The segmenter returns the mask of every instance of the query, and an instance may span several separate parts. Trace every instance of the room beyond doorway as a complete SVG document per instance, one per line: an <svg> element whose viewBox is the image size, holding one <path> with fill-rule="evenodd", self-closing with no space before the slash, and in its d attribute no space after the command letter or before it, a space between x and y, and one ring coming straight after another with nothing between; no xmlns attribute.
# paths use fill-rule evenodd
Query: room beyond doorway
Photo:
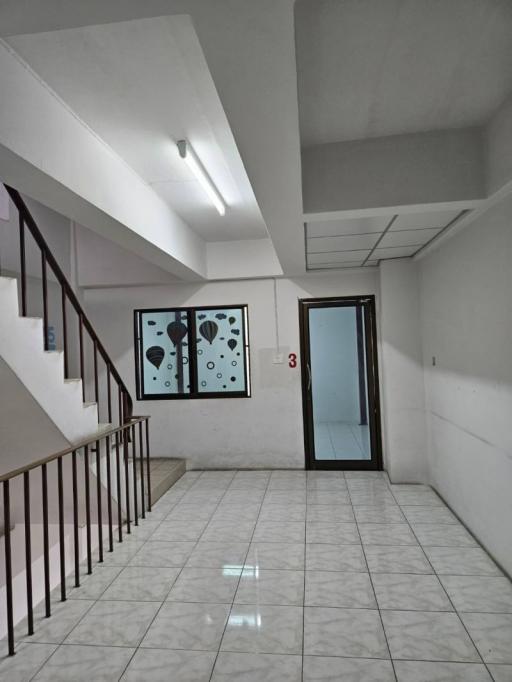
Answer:
<svg viewBox="0 0 512 682"><path fill-rule="evenodd" d="M378 395L378 378L375 317L375 301L373 296L357 296L348 298L304 299L299 301L301 337L302 377L306 468L357 469L381 469L380 421Z"/></svg>

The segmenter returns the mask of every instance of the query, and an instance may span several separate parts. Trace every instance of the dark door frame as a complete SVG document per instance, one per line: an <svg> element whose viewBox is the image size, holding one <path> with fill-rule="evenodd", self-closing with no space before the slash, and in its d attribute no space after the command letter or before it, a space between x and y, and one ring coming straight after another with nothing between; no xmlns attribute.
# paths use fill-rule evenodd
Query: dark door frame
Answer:
<svg viewBox="0 0 512 682"><path fill-rule="evenodd" d="M299 319L304 433L305 461L305 469L378 470L382 470L382 453L377 341L375 295L339 297L299 299ZM313 308L336 307L360 306L364 314L364 330L360 320L358 326L358 337L363 331L366 343L366 365L368 396L368 420L370 428L371 460L316 460L314 449L314 433L310 367L309 320L309 310ZM362 346L359 338L358 349Z"/></svg>

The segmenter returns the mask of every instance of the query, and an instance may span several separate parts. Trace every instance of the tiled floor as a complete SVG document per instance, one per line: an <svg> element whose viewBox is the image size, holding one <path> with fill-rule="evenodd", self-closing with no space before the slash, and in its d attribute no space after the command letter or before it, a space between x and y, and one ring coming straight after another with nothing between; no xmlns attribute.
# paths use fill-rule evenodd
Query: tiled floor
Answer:
<svg viewBox="0 0 512 682"><path fill-rule="evenodd" d="M315 422L314 428L315 448L315 455L317 460L348 460L352 459L361 460L370 460L370 454L371 448L370 443L369 426L340 422Z"/></svg>
<svg viewBox="0 0 512 682"><path fill-rule="evenodd" d="M238 472L189 472L159 501L150 517L74 591L67 603L54 605L59 612L48 620L38 618L35 635L18 644L18 656L0 661L0 679L12 682L35 680L62 681L187 682L224 681L251 682L393 682L512 682L512 585L433 492L424 486L389 486L384 474L352 472Z"/></svg>

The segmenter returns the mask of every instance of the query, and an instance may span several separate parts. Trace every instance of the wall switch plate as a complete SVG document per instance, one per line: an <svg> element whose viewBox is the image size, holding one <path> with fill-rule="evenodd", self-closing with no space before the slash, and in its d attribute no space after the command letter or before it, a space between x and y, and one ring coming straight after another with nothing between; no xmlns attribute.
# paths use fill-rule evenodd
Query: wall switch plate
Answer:
<svg viewBox="0 0 512 682"><path fill-rule="evenodd" d="M283 364L284 362L284 354L280 353L276 353L273 357L273 361L272 359L273 364Z"/></svg>

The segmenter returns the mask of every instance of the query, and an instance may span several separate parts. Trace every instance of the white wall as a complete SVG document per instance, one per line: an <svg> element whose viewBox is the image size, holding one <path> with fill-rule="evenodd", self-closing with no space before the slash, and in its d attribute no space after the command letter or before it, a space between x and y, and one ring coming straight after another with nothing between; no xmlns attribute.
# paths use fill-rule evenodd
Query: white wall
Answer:
<svg viewBox="0 0 512 682"><path fill-rule="evenodd" d="M482 199L485 195L482 135L480 129L471 128L455 130L427 132L317 145L302 150L302 162L304 213L310 213L409 205Z"/></svg>
<svg viewBox="0 0 512 682"><path fill-rule="evenodd" d="M360 423L358 358L355 308L324 308L310 310L310 338L314 422L333 422Z"/></svg>
<svg viewBox="0 0 512 682"><path fill-rule="evenodd" d="M135 402L135 413L151 415L151 442L153 455L185 457L191 467L281 467L304 468L304 460L300 367L291 370L287 363L275 366L272 362L275 351L273 280L245 280L245 281L102 290L87 290L86 307L102 339L130 389L134 395L133 308L247 303L249 307L249 325L252 387L253 395L248 399L215 399ZM280 347L285 356L290 352L299 353L298 299L336 295L375 294L377 286L375 270L326 276L310 276L277 281Z"/></svg>
<svg viewBox="0 0 512 682"><path fill-rule="evenodd" d="M494 556L508 571L512 573L512 433L510 426L512 411L512 307L510 301L512 286L512 198L510 197L483 215L439 249L420 262L423 352L425 365L427 422L429 439L428 455L431 481L444 498ZM432 356L436 356L436 365L432 366Z"/></svg>
<svg viewBox="0 0 512 682"><path fill-rule="evenodd" d="M427 470L423 371L421 346L417 265L409 259L381 261L379 270L381 303L380 324L382 409L384 444L388 471L393 482L427 482Z"/></svg>

